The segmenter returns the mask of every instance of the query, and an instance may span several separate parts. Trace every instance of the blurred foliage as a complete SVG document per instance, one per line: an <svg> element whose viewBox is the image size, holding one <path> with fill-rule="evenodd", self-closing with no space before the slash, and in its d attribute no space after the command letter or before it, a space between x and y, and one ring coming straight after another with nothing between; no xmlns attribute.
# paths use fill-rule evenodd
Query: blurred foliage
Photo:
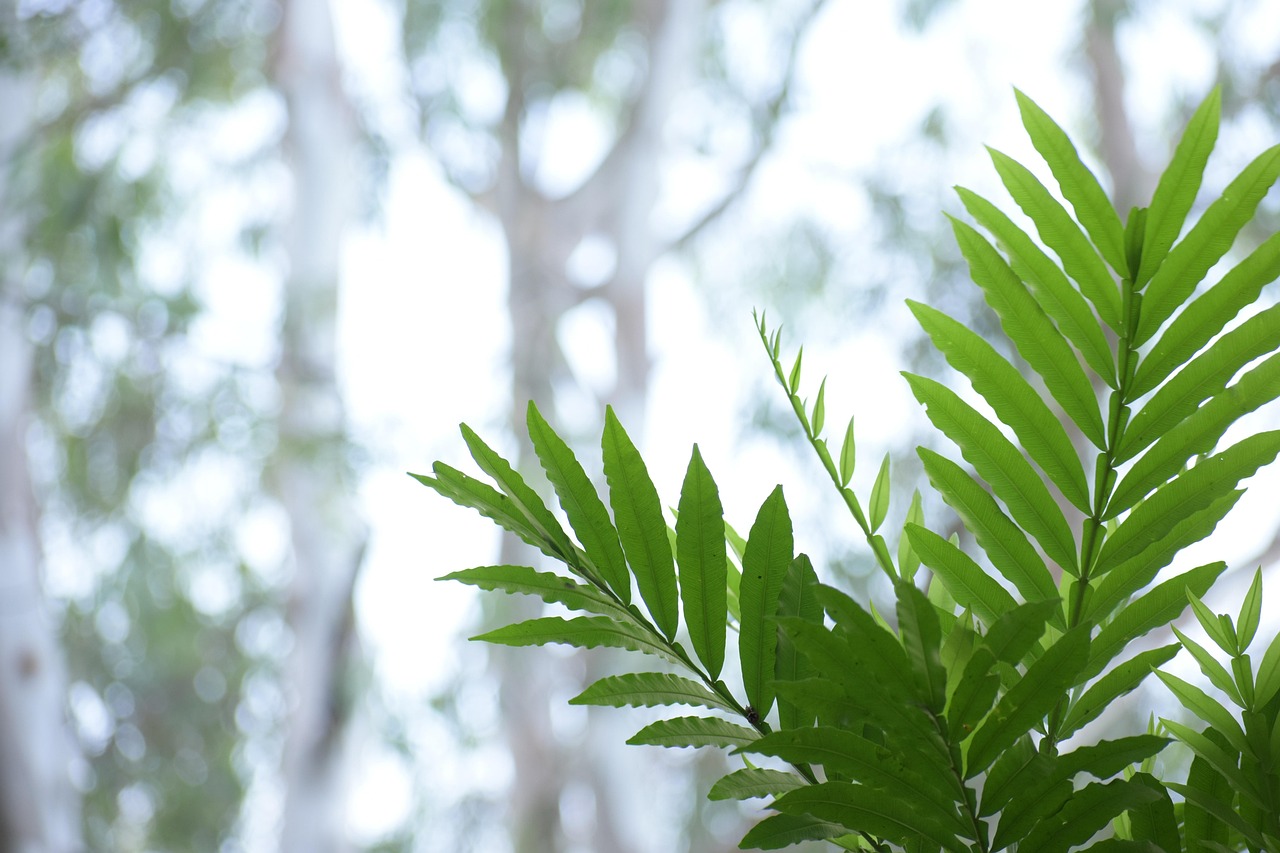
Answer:
<svg viewBox="0 0 1280 853"><path fill-rule="evenodd" d="M17 201L3 225L21 229L24 257L4 260L20 273L21 289L7 294L25 305L28 332L36 348L31 462L42 508L50 591L57 597L69 670L71 712L87 764L80 772L87 847L96 850L214 850L235 836L256 747L284 707L271 674L284 647L271 581L247 565L232 524L248 510L257 462L273 443L259 375L195 357L185 341L202 312L197 287L202 251L183 180L173 146L198 125L263 84L269 37L279 12L272 2L85 2L21 3L0 48L6 72L34 87L34 114L23 117L31 131L5 157ZM202 495L196 469L220 471L229 495Z"/></svg>

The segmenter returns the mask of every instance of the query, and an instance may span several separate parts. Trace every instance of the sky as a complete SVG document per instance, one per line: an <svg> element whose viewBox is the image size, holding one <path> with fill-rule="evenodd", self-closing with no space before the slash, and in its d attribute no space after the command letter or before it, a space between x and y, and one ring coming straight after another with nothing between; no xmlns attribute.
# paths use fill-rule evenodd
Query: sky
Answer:
<svg viewBox="0 0 1280 853"><path fill-rule="evenodd" d="M463 467L466 456L456 425L464 420L503 449L506 390L505 254L499 228L450 188L415 136L412 111L392 93L402 91L393 5L379 0L335 0L337 28L354 90L365 93L395 143L384 207L376 219L356 230L345 247L341 316L342 379L352 424L370 454L360 494L373 534L356 601L367 654L392 697L409 708L446 686L457 667L480 659L459 647L477 612L472 588L433 578L495 559L497 544L494 525L412 482L404 471L427 471L435 458ZM982 145L988 142L1027 164L1036 158L1020 129L1011 86L1021 88L1072 132L1086 122L1082 76L1064 73L1078 28L1080 2L955 1L923 37L903 31L893 4L832 0L804 44L794 111L743 205L746 222L780 220L807 211L853 230L871 221L865 197L831 175L853 175L871 168L912 132L935 97L943 96L968 118L954 149L967 151L950 180L1002 199ZM742 443L737 418L769 369L751 321L749 304L736 316L716 316L688 262L668 258L657 265L650 282L651 342L655 368L643 451L661 495L676 496L691 446L696 440L722 487L729 521L744 530L773 483L781 480L804 521L796 540L821 539L815 527L841 509L815 467L795 470L795 458L764 442ZM805 347L810 381L828 372L828 422L841 425L856 413L861 461L857 484L865 494L880 455L921 419L899 372L904 366L899 343L910 317L902 307L895 322ZM1185 17L1219 4L1186 0L1156 5L1151 27L1127 35L1124 48L1145 59L1133 65L1129 101L1143 139L1161 125L1169 91L1203 95L1214 73L1211 54L1192 34ZM354 793L351 818L356 837L371 839L408 817L412 769L370 741L362 751L362 783ZM256 338L269 359L274 308L264 295L271 272L226 261L217 278L239 289L218 288L202 346L215 354L231 340L239 358L245 356L244 303L256 304L264 320ZM548 124L559 156L544 163L538 179L566 189L582 178L605 141L587 108L567 102ZM589 382L608 383L609 320L588 306L569 318L563 334L569 357ZM663 200L663 216L686 218L714 187L689 164L675 164ZM1280 53L1280 4L1272 4L1240 38L1243 49ZM445 762L432 786L494 784L494 773ZM1224 538L1245 554L1262 533L1243 508ZM768 18L741 20L734 40L748 56ZM249 534L268 563L275 548L270 517ZM493 81L479 77L466 96L482 103L496 97ZM258 104L263 132L270 132L271 106ZM1265 488L1275 495L1280 479L1270 473ZM1238 602L1243 586L1223 598ZM1155 162L1166 152L1143 150Z"/></svg>

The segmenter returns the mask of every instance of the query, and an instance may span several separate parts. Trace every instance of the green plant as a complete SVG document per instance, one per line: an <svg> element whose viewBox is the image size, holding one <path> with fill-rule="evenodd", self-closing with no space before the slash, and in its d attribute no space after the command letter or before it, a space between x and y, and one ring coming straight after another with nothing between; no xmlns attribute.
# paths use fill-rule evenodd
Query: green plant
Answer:
<svg viewBox="0 0 1280 853"><path fill-rule="evenodd" d="M670 530L641 456L612 411L607 411L602 446L608 506L564 441L530 404L529 437L577 540L573 541L533 487L465 425L461 430L473 457L497 489L440 462L419 480L457 503L476 509L568 569L568 576L519 566L483 566L445 576L490 590L529 594L588 615L544 617L500 628L475 638L507 645L615 646L663 658L678 669L609 676L589 686L574 703L619 706L690 705L710 714L666 718L643 728L628 743L732 748L746 764L711 787L711 798L769 797L772 812L741 841L744 848L777 849L805 839L827 839L849 850L998 851L1276 849L1280 645L1272 644L1255 679L1244 651L1259 623L1260 583L1251 591L1238 626L1207 614L1199 600L1227 567L1220 561L1164 577L1177 551L1208 536L1244 492L1238 484L1280 454L1280 431L1260 432L1216 451L1227 427L1280 393L1280 306L1266 307L1223 332L1280 272L1280 235L1275 235L1200 294L1197 287L1230 247L1280 173L1280 145L1257 157L1180 238L1218 132L1219 96L1215 90L1193 117L1148 207L1130 212L1125 226L1062 129L1019 92L1023 123L1073 214L1023 166L993 149L991 156L1003 183L1037 230L1038 241L981 196L959 188L961 203L1001 248L968 224L953 220L956 237L977 283L1021 359L1038 375L1044 394L993 346L942 312L914 302L909 307L937 347L997 415L997 424L937 380L905 375L934 426L957 446L971 469L929 449L918 450L930 482L972 535L975 553L929 529L916 494L893 550L881 532L890 506L887 458L865 503L852 490L856 456L852 421L836 458L825 436L825 378L811 405L800 396L802 352L785 368L780 334L758 318L759 335L804 432L894 590L894 622L820 580L808 558L794 551L791 522L780 486L764 501L744 541L725 521L715 482L695 446ZM1171 740L1154 731L1105 740L1072 737L1179 652L1178 642L1129 654L1132 641L1166 628L1189 603L1232 662L1233 677L1192 641L1178 635L1216 685L1244 708L1244 727L1198 689L1162 673L1160 678L1211 727L1202 733L1168 720L1163 727L1196 752L1186 784L1159 780L1152 760ZM727 627L737 636L739 691L724 681ZM1077 451L1070 432L1078 430L1093 465Z"/></svg>

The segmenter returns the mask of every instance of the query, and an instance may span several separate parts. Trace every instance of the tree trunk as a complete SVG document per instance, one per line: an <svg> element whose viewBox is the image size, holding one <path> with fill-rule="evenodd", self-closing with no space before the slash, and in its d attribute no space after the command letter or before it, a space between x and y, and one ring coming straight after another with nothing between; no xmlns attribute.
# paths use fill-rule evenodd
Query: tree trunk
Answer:
<svg viewBox="0 0 1280 853"><path fill-rule="evenodd" d="M345 850L345 731L352 705L347 683L356 645L351 598L366 539L366 527L357 514L354 497L356 485L348 455L344 404L338 387L336 330L341 241L354 207L354 121L342 87L329 9L325 0L290 0L284 4L273 81L287 103L289 122L284 145L293 180L293 211L284 241L288 264L277 379L281 396L278 446L271 473L276 492L290 520L294 569L288 614L294 644L285 674L291 714L285 740L283 772L285 800L280 850L284 853L334 853Z"/></svg>
<svg viewBox="0 0 1280 853"><path fill-rule="evenodd" d="M7 173L0 172L0 210L10 217L0 221L0 849L9 853L65 853L81 849L79 798L69 776L75 748L66 713L66 678L62 656L42 592L38 518L26 452L26 434L31 418L34 349L26 333L22 278L22 223L14 216L23 207L12 199ZM0 153L0 162L11 163L10 155L31 125L22 118L32 116L35 88L31 80L0 73ZM13 7L8 3L0 12L0 20L7 31L13 24Z"/></svg>

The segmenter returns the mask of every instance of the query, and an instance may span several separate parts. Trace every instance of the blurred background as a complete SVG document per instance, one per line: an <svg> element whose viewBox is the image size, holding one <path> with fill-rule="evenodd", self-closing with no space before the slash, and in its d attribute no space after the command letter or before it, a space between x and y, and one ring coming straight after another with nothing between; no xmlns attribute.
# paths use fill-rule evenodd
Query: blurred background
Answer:
<svg viewBox="0 0 1280 853"><path fill-rule="evenodd" d="M0 13L0 851L659 853L734 850L752 810L702 799L725 759L622 745L646 716L566 706L588 679L627 664L613 656L482 648L463 639L529 605L432 579L469 565L532 560L483 522L409 480L438 457L465 468L460 420L528 468L519 425L532 398L592 466L607 402L643 449L662 497L672 505L694 440L720 484L730 522L745 531L763 497L781 481L797 519L797 543L821 562L820 574L872 597L884 593L821 471L800 444L750 320L755 306L786 327L784 346L804 344L807 382L828 373L828 422L857 417L863 491L886 451L894 458L896 520L919 479L912 447L931 441L897 372L941 371L901 304L921 297L986 331L995 327L967 281L942 211L958 212L950 187L962 183L1007 205L981 145L1036 162L1016 119L1015 84L1064 124L1123 210L1146 201L1185 119L1214 84L1224 87L1224 125L1202 196L1212 196L1280 131L1280 4L1266 0L363 0L2 0ZM1255 566L1280 560L1280 476L1263 472L1211 547L1234 571L1209 604L1234 611ZM1272 192L1248 241L1278 227L1280 202ZM1134 696L1138 726L1161 696ZM944 507L925 499L926 517L946 525ZM1241 428L1277 420L1264 409Z"/></svg>

